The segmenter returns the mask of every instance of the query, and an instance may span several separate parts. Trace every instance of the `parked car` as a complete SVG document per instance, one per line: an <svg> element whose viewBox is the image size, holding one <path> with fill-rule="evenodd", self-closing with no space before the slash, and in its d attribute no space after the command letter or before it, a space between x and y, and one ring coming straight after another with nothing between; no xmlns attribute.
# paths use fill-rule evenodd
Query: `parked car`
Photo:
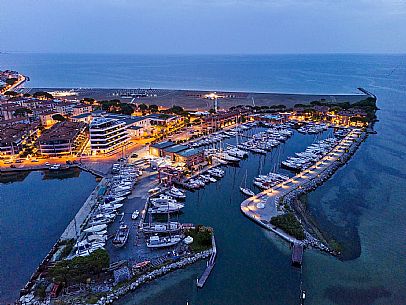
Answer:
<svg viewBox="0 0 406 305"><path fill-rule="evenodd" d="M10 168L16 168L16 165L12 164L11 166L10 164Z"/></svg>
<svg viewBox="0 0 406 305"><path fill-rule="evenodd" d="M36 159L32 159L31 162L40 162Z"/></svg>

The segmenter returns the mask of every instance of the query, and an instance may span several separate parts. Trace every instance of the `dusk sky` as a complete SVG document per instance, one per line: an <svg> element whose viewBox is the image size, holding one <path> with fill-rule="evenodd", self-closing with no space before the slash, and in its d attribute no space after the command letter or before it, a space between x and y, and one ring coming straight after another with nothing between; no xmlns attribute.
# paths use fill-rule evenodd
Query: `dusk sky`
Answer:
<svg viewBox="0 0 406 305"><path fill-rule="evenodd" d="M184 54L227 53L247 54L252 53L308 53L371 52L375 53L398 52L406 52L406 0L288 0L284 1L268 0L74 0L16 0L10 1L0 0L0 51L86 53L180 53Z"/></svg>

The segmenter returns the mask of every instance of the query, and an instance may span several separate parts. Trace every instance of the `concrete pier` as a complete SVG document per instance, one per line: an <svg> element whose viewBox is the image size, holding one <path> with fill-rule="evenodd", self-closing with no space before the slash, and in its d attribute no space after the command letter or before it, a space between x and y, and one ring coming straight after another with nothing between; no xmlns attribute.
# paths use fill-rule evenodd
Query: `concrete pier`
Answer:
<svg viewBox="0 0 406 305"><path fill-rule="evenodd" d="M245 215L262 226L270 230L291 243L297 243L301 244L303 242L294 238L283 231L273 226L270 222L272 217L283 214L280 207L284 197L294 191L299 191L307 187L307 184L312 181L320 180L321 177L331 175L333 168L336 166L337 162L342 163L344 160L343 156L351 150L354 145L358 144L363 133L360 129L354 129L344 138L326 155L312 166L293 177L271 188L245 200L241 204L241 210Z"/></svg>

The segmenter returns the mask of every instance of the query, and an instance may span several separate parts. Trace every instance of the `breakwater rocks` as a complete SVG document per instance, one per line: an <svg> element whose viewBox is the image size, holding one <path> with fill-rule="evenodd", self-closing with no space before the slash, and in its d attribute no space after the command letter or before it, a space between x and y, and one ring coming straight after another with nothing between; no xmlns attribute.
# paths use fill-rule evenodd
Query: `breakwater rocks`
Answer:
<svg viewBox="0 0 406 305"><path fill-rule="evenodd" d="M111 304L118 299L128 293L135 290L142 285L148 282L158 278L170 272L184 267L192 264L202 259L208 258L212 253L212 249L206 251L200 252L192 256L187 257L183 258L176 262L171 263L160 268L147 273L142 275L138 278L116 289L112 288L112 291L108 292L106 296L101 297L95 304L102 305ZM19 301L18 304L25 305L47 305L52 304L49 299L42 301L35 299L33 293L20 299L20 303ZM75 296L74 304L79 305L83 305L87 304L84 296L82 301Z"/></svg>
<svg viewBox="0 0 406 305"><path fill-rule="evenodd" d="M284 195L282 199L282 204L286 204L292 206L299 196L305 194L314 190L321 185L327 180L336 172L338 168L345 164L351 157L355 152L362 142L366 139L367 135L364 131L358 138L354 140L353 144L344 152L338 160L334 162L326 169L316 177L302 184L300 188L293 189L292 191ZM305 232L306 237L303 243L306 246L310 246L321 250L329 253L333 255L337 255L340 254L331 249L307 232Z"/></svg>
<svg viewBox="0 0 406 305"><path fill-rule="evenodd" d="M128 292L136 290L138 287L147 282L155 279L175 270L197 262L199 260L207 258L212 254L212 250L208 250L203 252L200 252L190 257L183 258L177 262L172 263L150 272L143 275L133 282L122 287L112 292L105 297L102 297L96 304L102 305L107 304L111 304L122 296L128 293Z"/></svg>

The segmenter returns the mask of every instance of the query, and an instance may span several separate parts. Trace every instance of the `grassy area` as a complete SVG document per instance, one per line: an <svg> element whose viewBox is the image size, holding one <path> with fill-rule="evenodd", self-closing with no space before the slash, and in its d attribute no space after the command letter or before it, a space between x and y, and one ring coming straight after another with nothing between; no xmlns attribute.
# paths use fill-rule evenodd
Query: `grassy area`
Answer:
<svg viewBox="0 0 406 305"><path fill-rule="evenodd" d="M303 240L305 237L303 228L299 221L296 218L292 213L289 213L281 215L274 217L272 217L271 222L271 224L281 229L290 235L296 238L296 239Z"/></svg>
<svg viewBox="0 0 406 305"><path fill-rule="evenodd" d="M335 240L333 239L329 240L328 241L329 246L336 252L339 253L341 253L343 249L342 250L342 245Z"/></svg>
<svg viewBox="0 0 406 305"><path fill-rule="evenodd" d="M193 242L190 246L191 250L194 252L199 252L207 250L211 248L212 246L212 236L213 232L212 228L201 226L203 225L198 225L194 229L190 229L185 232L185 235L189 235L193 238Z"/></svg>

